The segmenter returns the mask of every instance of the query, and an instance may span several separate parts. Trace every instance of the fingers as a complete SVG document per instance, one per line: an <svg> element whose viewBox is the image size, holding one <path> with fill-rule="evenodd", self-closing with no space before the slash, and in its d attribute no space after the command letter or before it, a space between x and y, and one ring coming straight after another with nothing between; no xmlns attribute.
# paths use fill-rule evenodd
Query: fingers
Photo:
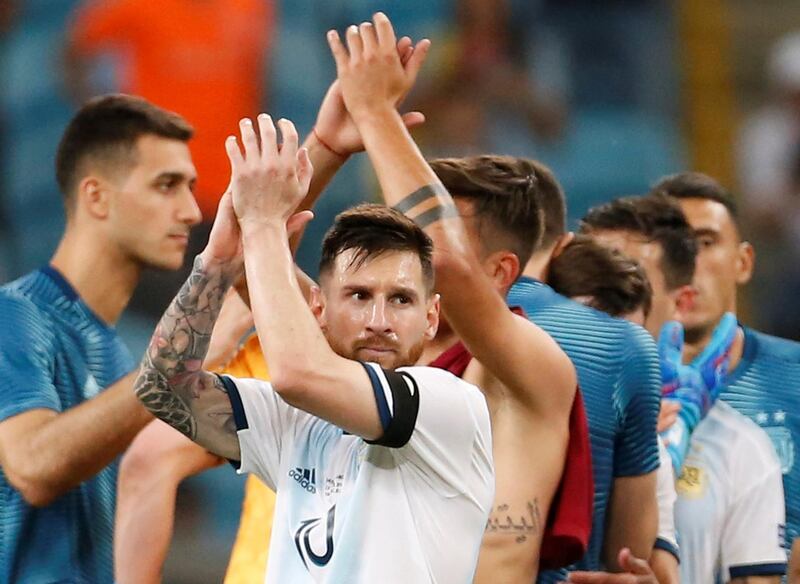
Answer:
<svg viewBox="0 0 800 584"><path fill-rule="evenodd" d="M378 52L378 41L374 27L371 22L363 22L359 27L358 31L362 42L364 58L368 58Z"/></svg>
<svg viewBox="0 0 800 584"><path fill-rule="evenodd" d="M361 60L363 52L363 42L359 33L358 26L352 25L346 29L346 38L347 46L350 56L350 61L355 62Z"/></svg>
<svg viewBox="0 0 800 584"><path fill-rule="evenodd" d="M231 163L232 172L236 172L238 168L240 168L244 162L244 160L235 136L229 136L225 142L225 146L226 152Z"/></svg>
<svg viewBox="0 0 800 584"><path fill-rule="evenodd" d="M653 574L648 562L642 559L634 557L629 548L623 548L620 552L618 558L619 564L622 569L629 573L644 576L649 576Z"/></svg>
<svg viewBox="0 0 800 584"><path fill-rule="evenodd" d="M289 218L286 225L287 233L289 237L301 231L314 217L313 211L305 210L294 214Z"/></svg>
<svg viewBox="0 0 800 584"><path fill-rule="evenodd" d="M338 73L342 73L341 72L347 64L349 59L349 55L340 38L338 32L334 30L330 30L327 34L327 40L336 64Z"/></svg>
<svg viewBox="0 0 800 584"><path fill-rule="evenodd" d="M426 120L425 115L417 111L413 111L402 115L403 121L406 127L410 129L424 124Z"/></svg>
<svg viewBox="0 0 800 584"><path fill-rule="evenodd" d="M408 61L405 66L405 70L411 85L415 83L417 77L428 54L431 44L428 39L423 39L414 47Z"/></svg>
<svg viewBox="0 0 800 584"><path fill-rule="evenodd" d="M239 124L241 137L245 153L245 159L253 159L260 156L260 152L257 138L254 129L252 121L248 118L241 119Z"/></svg>
<svg viewBox="0 0 800 584"><path fill-rule="evenodd" d="M313 167L306 148L301 148L297 154L297 178L304 196L308 191L313 174Z"/></svg>
<svg viewBox="0 0 800 584"><path fill-rule="evenodd" d="M681 405L679 402L672 400L662 400L657 425L657 432L661 433L673 426L677 420L678 414L681 409Z"/></svg>
<svg viewBox="0 0 800 584"><path fill-rule="evenodd" d="M377 40L379 45L383 51L387 52L395 50L397 42L394 30L391 23L386 15L381 12L377 12L373 17L373 21L375 25L375 29L377 34Z"/></svg>
<svg viewBox="0 0 800 584"><path fill-rule="evenodd" d="M400 57L401 61L404 67L413 52L413 44L411 38L407 36L403 36L397 43L397 52Z"/></svg>
<svg viewBox="0 0 800 584"><path fill-rule="evenodd" d="M296 164L298 145L299 140L295 126L291 121L282 118L277 122L280 129L282 138L282 143L279 156L283 167L294 171Z"/></svg>
<svg viewBox="0 0 800 584"><path fill-rule="evenodd" d="M261 154L264 159L273 158L278 155L277 137L277 133L271 117L268 114L262 113L257 118L261 143Z"/></svg>

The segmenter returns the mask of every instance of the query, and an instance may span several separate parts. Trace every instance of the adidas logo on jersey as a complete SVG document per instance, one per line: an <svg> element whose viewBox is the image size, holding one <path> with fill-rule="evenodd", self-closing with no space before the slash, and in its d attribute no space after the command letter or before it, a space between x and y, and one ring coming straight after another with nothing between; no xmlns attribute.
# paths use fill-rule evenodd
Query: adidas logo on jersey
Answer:
<svg viewBox="0 0 800 584"><path fill-rule="evenodd" d="M296 468L289 471L288 476L292 478L308 492L313 494L316 493L316 469L310 469L299 467Z"/></svg>

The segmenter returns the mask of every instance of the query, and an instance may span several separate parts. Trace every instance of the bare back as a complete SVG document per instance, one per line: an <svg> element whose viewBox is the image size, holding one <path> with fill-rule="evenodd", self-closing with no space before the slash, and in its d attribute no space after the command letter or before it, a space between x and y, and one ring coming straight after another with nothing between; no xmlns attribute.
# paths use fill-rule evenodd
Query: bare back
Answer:
<svg viewBox="0 0 800 584"><path fill-rule="evenodd" d="M531 584L538 574L539 554L550 506L562 475L569 436L569 431L566 420L561 428L541 424L525 405L514 398L512 393L477 360L473 360L465 372L463 378L481 388L487 400L491 416L496 480L495 499L484 534L474 582L478 584L517 583Z"/></svg>

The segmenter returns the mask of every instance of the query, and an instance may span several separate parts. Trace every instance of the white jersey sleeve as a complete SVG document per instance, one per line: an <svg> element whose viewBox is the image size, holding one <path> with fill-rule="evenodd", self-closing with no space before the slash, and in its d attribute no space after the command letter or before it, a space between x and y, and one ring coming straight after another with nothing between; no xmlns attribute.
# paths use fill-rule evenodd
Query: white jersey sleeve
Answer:
<svg viewBox="0 0 800 584"><path fill-rule="evenodd" d="M396 455L410 462L428 483L449 494L458 494L471 491L466 479L471 468L492 468L491 427L485 398L478 388L443 370L429 367L411 367L389 372L372 363L365 364L373 384L379 411L387 411L387 420L384 424L385 435L374 443L395 448Z"/></svg>
<svg viewBox="0 0 800 584"><path fill-rule="evenodd" d="M727 576L731 579L752 576L770 576L784 574L787 561L782 539L785 522L785 509L781 470L777 456L767 434L753 423L749 423L753 431L754 440L741 440L737 453L733 481L734 490L722 534L720 556L723 577Z"/></svg>
<svg viewBox="0 0 800 584"><path fill-rule="evenodd" d="M677 493L675 487L675 479L671 459L660 437L658 437L659 459L660 464L657 473L657 497L659 517L659 523L655 547L669 552L679 559L679 551L675 524L674 509L677 498Z"/></svg>
<svg viewBox="0 0 800 584"><path fill-rule="evenodd" d="M239 440L241 456L240 464L237 470L240 474L251 473L257 476L275 492L277 486L281 453L285 442L292 434L296 419L302 412L288 405L273 389L270 383L256 379L241 379L222 375L221 378L231 401Z"/></svg>

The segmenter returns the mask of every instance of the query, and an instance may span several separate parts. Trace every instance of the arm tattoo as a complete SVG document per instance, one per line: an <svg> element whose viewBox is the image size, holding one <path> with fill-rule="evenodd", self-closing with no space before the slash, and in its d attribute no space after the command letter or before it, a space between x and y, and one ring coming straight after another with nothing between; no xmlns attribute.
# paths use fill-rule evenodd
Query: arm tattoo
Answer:
<svg viewBox="0 0 800 584"><path fill-rule="evenodd" d="M217 409L217 418L226 412L220 410L218 402L210 406L202 407L200 400L204 398L207 404L209 390L226 392L218 376L202 372L202 363L208 348L214 324L219 314L225 294L232 282L234 276L223 269L207 269L204 265L202 258L198 256L188 279L159 322L142 362L140 372L135 384L135 393L147 409L154 415L194 440L198 433L198 420L196 414L212 408ZM222 420L222 426L227 429L231 427L229 420ZM199 423L206 423L205 416Z"/></svg>
<svg viewBox="0 0 800 584"><path fill-rule="evenodd" d="M486 525L485 532L513 535L516 543L523 543L527 541L529 536L536 536L541 532L542 528L541 516L538 504L538 498L526 502L524 512L512 512L510 504L500 504L493 508ZM519 516L519 520L514 519Z"/></svg>
<svg viewBox="0 0 800 584"><path fill-rule="evenodd" d="M405 214L423 229L440 220L458 216L458 211L446 188L438 182L425 186L410 194L394 206L395 209Z"/></svg>

